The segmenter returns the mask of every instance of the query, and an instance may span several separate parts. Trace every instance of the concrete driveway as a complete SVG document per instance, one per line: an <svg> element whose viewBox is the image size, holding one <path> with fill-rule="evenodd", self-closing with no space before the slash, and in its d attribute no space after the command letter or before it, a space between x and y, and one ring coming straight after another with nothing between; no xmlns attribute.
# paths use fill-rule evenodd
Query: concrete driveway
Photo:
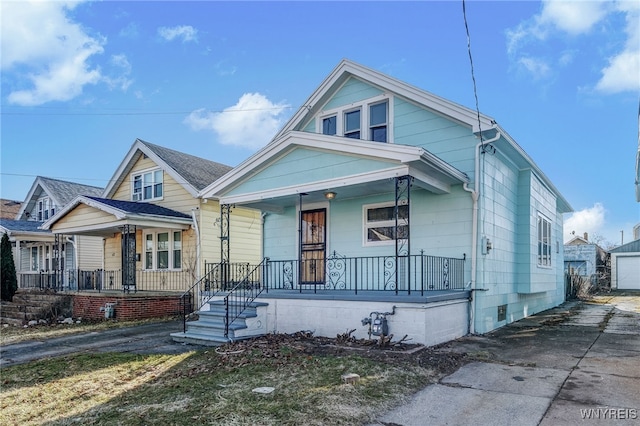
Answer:
<svg viewBox="0 0 640 426"><path fill-rule="evenodd" d="M467 352L475 360L413 396L409 402L380 418L374 425L422 426L427 425L529 425L640 424L640 292L620 292L594 298L593 302L568 302L559 307L514 323L483 336L467 336L443 346L440 351Z"/></svg>

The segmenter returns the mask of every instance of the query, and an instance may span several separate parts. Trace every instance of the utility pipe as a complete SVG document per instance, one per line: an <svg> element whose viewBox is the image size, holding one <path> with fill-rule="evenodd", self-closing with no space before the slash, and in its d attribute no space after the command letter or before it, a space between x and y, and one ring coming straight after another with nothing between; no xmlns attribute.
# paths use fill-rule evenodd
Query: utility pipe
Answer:
<svg viewBox="0 0 640 426"><path fill-rule="evenodd" d="M480 195L480 187L479 183L480 173L479 169L480 161L480 149L489 144L496 141L502 136L498 130L493 138L479 142L476 146L475 153L474 187L470 189L467 183L463 183L463 189L470 193L473 201L472 222L472 241L471 264L471 302L470 306L471 312L469 322L469 334L475 334L475 300L474 293L476 289L477 282L476 278L477 270L477 256L478 224L478 203Z"/></svg>
<svg viewBox="0 0 640 426"><path fill-rule="evenodd" d="M197 279L201 279L201 271L200 252L201 248L200 245L200 235L198 223L196 215L196 211L200 208L196 207L191 209L191 214L193 223L193 227L195 231L196 237L196 273Z"/></svg>

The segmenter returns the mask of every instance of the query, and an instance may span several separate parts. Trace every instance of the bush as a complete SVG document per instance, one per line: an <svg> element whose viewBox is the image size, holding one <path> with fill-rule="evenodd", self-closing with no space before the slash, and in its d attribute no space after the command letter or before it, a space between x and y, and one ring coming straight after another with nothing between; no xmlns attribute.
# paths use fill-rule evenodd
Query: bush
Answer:
<svg viewBox="0 0 640 426"><path fill-rule="evenodd" d="M0 296L2 300L11 301L17 290L17 277L12 250L11 243L6 232L5 232L2 237L0 244L0 277L1 281Z"/></svg>

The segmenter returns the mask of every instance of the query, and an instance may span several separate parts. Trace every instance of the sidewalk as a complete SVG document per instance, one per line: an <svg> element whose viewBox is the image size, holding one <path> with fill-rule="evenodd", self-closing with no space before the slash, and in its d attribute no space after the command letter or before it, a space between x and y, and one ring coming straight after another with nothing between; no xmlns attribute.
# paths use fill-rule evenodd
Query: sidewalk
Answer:
<svg viewBox="0 0 640 426"><path fill-rule="evenodd" d="M640 293L620 294L606 297L607 304L570 302L544 313L516 322L484 336L468 336L445 345L440 351L465 352L478 359L414 395L408 403L385 415L369 426L393 425L412 426L437 425L535 425L640 424Z"/></svg>

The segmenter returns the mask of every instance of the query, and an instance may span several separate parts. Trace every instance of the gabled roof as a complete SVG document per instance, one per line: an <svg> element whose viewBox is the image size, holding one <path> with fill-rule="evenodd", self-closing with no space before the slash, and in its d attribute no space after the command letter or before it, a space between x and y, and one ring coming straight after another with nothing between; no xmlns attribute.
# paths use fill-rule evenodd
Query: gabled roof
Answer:
<svg viewBox="0 0 640 426"><path fill-rule="evenodd" d="M417 184L437 193L448 192L450 185L470 182L468 176L431 153L419 147L394 144L375 144L365 141L334 136L322 135L305 132L291 131L279 139L269 144L221 178L200 192L202 198L218 198L240 182L250 177L287 152L299 147L386 160L390 163L386 171L376 171L374 175L363 174L347 175L319 182L314 182L306 185L299 182L291 182L289 186L271 191L260 191L260 194L246 194L246 198L237 197L232 200L220 200L225 203L238 203L263 198L278 197L295 193L316 191L328 188L342 187L409 174L422 181Z"/></svg>
<svg viewBox="0 0 640 426"><path fill-rule="evenodd" d="M150 158L176 181L184 187L192 196L196 197L198 192L229 171L232 167L150 143L137 138L114 174L102 196L109 199L122 183L126 180L133 166L140 156L145 155Z"/></svg>
<svg viewBox="0 0 640 426"><path fill-rule="evenodd" d="M115 200L106 198L79 196L66 206L61 212L42 224L42 229L50 229L76 207L82 204L113 216L109 221L92 225L80 225L70 230L66 229L66 233L88 234L92 233L97 236L100 232L109 233L125 224L146 227L180 227L186 229L193 223L190 215L151 203Z"/></svg>
<svg viewBox="0 0 640 426"><path fill-rule="evenodd" d="M350 78L356 78L378 87L384 91L390 91L430 110L435 113L446 117L468 126L474 133L479 131L479 121L483 131L492 128L495 122L492 118L481 114L479 118L477 112L468 108L435 95L382 73L356 63L347 59L343 59L306 101L299 110L275 136L274 140L279 139L284 134L292 130L302 130L309 120L319 112L334 93Z"/></svg>
<svg viewBox="0 0 640 426"><path fill-rule="evenodd" d="M50 229L55 223L80 204L84 204L114 215L117 219L146 218L185 219L190 221L192 216L151 203L115 200L106 198L79 196L66 206L57 214L42 225L42 229Z"/></svg>
<svg viewBox="0 0 640 426"><path fill-rule="evenodd" d="M39 176L35 180L16 217L18 219L27 219L22 217L26 211L32 210L39 197L44 193L53 200L54 204L59 208L63 207L76 197L80 195L98 196L101 195L104 189L99 187L72 182Z"/></svg>

